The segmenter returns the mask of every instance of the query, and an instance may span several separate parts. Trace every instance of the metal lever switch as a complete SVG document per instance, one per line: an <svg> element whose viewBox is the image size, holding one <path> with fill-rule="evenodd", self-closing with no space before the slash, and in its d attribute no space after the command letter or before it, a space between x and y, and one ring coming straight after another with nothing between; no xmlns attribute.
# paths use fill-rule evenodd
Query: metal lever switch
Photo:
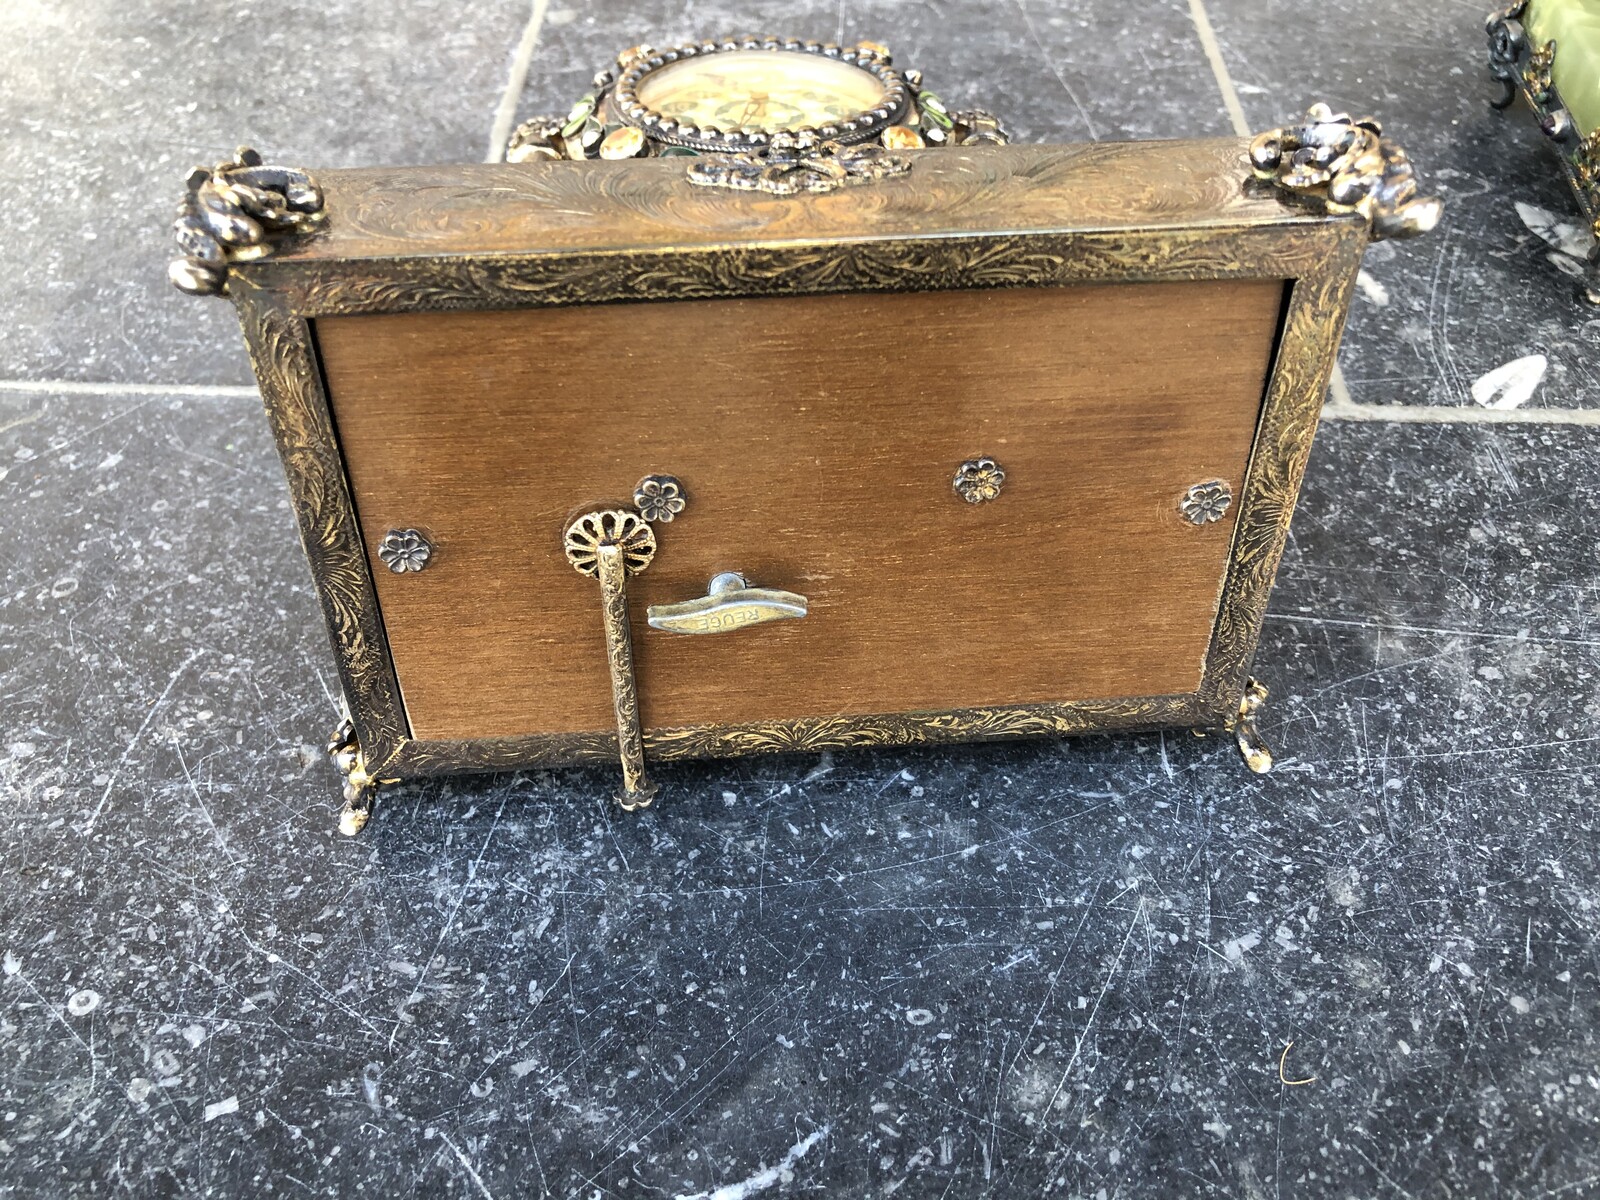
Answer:
<svg viewBox="0 0 1600 1200"><path fill-rule="evenodd" d="M681 634L704 634L721 633L775 620L804 618L809 611L806 597L790 592L749 586L741 575L726 571L712 579L706 596L674 604L649 606L646 619L651 627Z"/></svg>

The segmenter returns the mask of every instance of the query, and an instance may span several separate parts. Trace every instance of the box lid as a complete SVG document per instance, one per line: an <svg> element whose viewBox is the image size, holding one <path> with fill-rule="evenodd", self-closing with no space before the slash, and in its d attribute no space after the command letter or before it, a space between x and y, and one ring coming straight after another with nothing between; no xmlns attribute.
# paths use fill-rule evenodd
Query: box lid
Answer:
<svg viewBox="0 0 1600 1200"><path fill-rule="evenodd" d="M913 237L1152 230L1366 222L1286 202L1271 188L1255 187L1247 157L1248 141L1229 139L1066 145L981 146L914 151L908 173L828 193L783 197L697 186L687 180L684 158L371 168L314 172L326 195L328 220L316 233L280 248L270 260L235 267L246 276L281 265L350 260L615 251Z"/></svg>

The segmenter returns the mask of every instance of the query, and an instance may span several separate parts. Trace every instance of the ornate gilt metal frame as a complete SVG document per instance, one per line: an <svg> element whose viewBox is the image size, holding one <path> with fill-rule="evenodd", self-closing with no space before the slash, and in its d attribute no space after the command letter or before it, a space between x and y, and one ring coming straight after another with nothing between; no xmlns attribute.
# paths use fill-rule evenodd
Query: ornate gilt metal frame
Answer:
<svg viewBox="0 0 1600 1200"><path fill-rule="evenodd" d="M422 740L411 734L320 365L313 322L329 316L856 292L931 291L1124 282L1275 279L1285 285L1278 336L1237 509L1237 522L1200 685L1191 693L938 711L851 715L644 730L642 751L650 760L1184 727L1232 732L1253 770L1268 770L1272 761L1253 724L1266 692L1248 676L1361 258L1369 237L1420 232L1437 217L1437 203L1416 194L1399 148L1321 126L1347 120L1314 109L1309 123L1212 151L1238 157L1238 186L1280 187L1297 203L1247 220L1121 227L1088 222L1059 231L893 232L671 243L645 248L436 253L429 249L440 189L421 185L407 193L365 192L366 206L337 209L341 188L329 186L331 222L378 232L384 246L416 244L417 252L351 257L286 253L228 265L228 292L236 305L291 489L292 501L337 660L348 715L330 746L347 777L344 831L364 825L375 785L418 776L585 762L617 762L623 746L617 730L464 740ZM572 167L485 177L501 167L460 168L459 194L516 206L519 187L551 204L591 202L594 179L621 180ZM626 203L692 220L695 206L743 202L684 188L680 176L655 169L630 180ZM1116 171L1118 147L1055 153L1054 170ZM1015 164L1018 179L1031 177L1030 159ZM1325 208L1308 218L1306 202Z"/></svg>
<svg viewBox="0 0 1600 1200"><path fill-rule="evenodd" d="M418 262L373 260L336 265L265 259L234 279L232 289L290 484L296 514L336 652L364 775L374 780L578 762L617 762L620 747L614 731L463 741L423 741L411 737L329 408L310 323L320 316L735 295L774 296L828 292L979 288L1143 280L1294 278L1246 479L1223 595L1201 685L1194 694L936 712L853 716L646 731L645 751L652 760L1176 727L1235 728L1271 584L1282 551L1365 238L1365 221L1349 216L1321 226L1202 229L1137 236L1088 232L867 240L852 244L787 244L639 251L624 260L609 254L482 256Z"/></svg>
<svg viewBox="0 0 1600 1200"><path fill-rule="evenodd" d="M1520 93L1538 118L1540 129L1556 147L1562 167L1595 240L1588 257L1588 270L1580 293L1589 304L1600 305L1600 129L1584 132L1577 130L1553 80L1552 71L1558 46L1551 40L1535 47L1522 21L1531 0L1517 0L1508 7L1491 13L1486 22L1490 74L1502 87L1502 95L1490 102L1494 108L1504 110Z"/></svg>

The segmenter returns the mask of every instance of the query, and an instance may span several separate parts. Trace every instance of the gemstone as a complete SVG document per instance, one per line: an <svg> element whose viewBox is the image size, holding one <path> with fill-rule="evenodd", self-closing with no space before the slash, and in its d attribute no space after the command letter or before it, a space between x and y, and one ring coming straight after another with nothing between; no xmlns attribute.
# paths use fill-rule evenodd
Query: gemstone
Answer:
<svg viewBox="0 0 1600 1200"><path fill-rule="evenodd" d="M916 130L904 125L892 125L883 131L882 139L883 145L890 150L922 149L926 144L922 136Z"/></svg>
<svg viewBox="0 0 1600 1200"><path fill-rule="evenodd" d="M638 156L645 147L646 141L642 131L633 126L623 126L613 130L604 137L599 148L599 157L603 159L625 159Z"/></svg>

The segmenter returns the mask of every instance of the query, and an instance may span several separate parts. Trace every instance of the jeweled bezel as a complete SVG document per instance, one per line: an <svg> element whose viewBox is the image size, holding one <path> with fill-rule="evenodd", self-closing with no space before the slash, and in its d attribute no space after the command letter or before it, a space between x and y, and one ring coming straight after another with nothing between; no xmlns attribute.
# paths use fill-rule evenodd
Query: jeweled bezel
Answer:
<svg viewBox="0 0 1600 1200"><path fill-rule="evenodd" d="M653 141L711 151L740 151L758 149L769 144L775 133L814 133L818 139L850 144L870 140L901 119L912 101L907 82L884 56L868 48L770 37L748 37L688 43L653 53L632 63L619 78L608 102L619 121L638 127ZM770 51L810 54L842 62L872 74L886 89L879 104L824 126L799 130L725 130L714 127L687 126L644 105L638 98L638 86L650 73L677 62L706 55L745 51Z"/></svg>

